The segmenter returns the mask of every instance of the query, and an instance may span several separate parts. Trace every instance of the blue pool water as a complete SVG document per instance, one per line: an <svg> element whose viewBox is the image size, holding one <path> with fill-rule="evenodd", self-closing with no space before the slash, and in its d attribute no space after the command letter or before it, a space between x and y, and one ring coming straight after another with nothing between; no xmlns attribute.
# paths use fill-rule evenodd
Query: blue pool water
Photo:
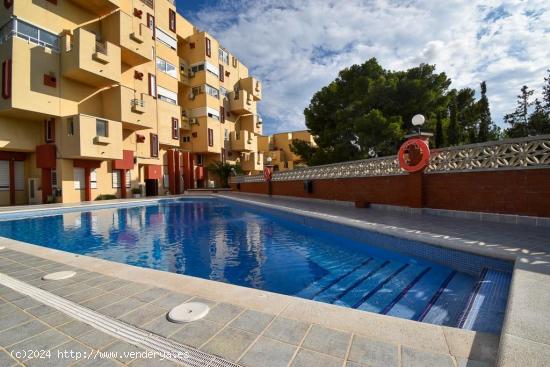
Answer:
<svg viewBox="0 0 550 367"><path fill-rule="evenodd" d="M408 319L499 334L502 325L511 275L507 272L485 268L477 274L467 273L423 259L403 255L315 228L311 228L269 213L221 199L199 199L163 200L143 206L100 209L18 219L7 219L0 221L0 236L74 253L150 268L235 284Z"/></svg>

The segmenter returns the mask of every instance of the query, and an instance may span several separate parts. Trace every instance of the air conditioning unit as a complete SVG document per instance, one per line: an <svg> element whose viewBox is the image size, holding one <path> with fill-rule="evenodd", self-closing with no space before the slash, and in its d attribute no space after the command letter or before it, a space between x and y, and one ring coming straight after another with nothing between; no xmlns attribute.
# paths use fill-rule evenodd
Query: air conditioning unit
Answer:
<svg viewBox="0 0 550 367"><path fill-rule="evenodd" d="M189 120L189 124L192 125L199 124L199 122L197 118L190 118Z"/></svg>

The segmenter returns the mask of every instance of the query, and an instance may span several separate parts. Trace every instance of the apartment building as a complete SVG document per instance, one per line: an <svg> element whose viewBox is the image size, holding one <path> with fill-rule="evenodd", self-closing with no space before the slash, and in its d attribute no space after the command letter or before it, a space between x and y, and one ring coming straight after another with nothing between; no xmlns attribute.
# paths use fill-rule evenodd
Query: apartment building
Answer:
<svg viewBox="0 0 550 367"><path fill-rule="evenodd" d="M270 136L263 136L259 137L259 150L264 152L265 161L270 158L275 171L280 171L289 170L304 165L304 163L301 157L291 151L290 146L294 140L300 140L308 142L313 146L317 146L313 137L307 129L302 131L298 131L277 133Z"/></svg>
<svg viewBox="0 0 550 367"><path fill-rule="evenodd" d="M200 31L177 13L174 0L4 0L0 7L0 61L2 65L2 96L0 100L0 205L51 202L75 202L95 199L101 195L130 196L130 188L148 196L183 193L184 189L207 186L214 178L209 177L206 166L216 160L237 161L250 172L261 171L263 162L258 146L258 137L261 133L261 122L255 105L261 98L261 83L248 75L246 67L207 33Z"/></svg>

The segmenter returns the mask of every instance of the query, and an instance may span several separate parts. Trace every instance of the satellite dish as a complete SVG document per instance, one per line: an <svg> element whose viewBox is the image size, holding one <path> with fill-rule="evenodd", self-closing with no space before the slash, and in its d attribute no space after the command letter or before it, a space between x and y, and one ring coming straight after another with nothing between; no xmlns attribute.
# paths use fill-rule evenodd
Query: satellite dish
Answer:
<svg viewBox="0 0 550 367"><path fill-rule="evenodd" d="M419 113L412 118L412 124L415 126L420 126L424 124L425 122L425 117Z"/></svg>

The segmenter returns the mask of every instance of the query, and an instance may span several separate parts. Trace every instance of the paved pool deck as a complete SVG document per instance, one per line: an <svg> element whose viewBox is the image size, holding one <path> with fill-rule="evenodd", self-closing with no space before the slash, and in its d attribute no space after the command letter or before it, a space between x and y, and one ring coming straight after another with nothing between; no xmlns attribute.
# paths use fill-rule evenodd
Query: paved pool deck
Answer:
<svg viewBox="0 0 550 367"><path fill-rule="evenodd" d="M465 219L413 214L375 209L360 209L336 204L224 193L222 196L301 214L448 247L515 261L513 279L502 337L494 335L415 322L192 277L136 267L0 238L0 272L63 297L86 307L169 339L225 358L245 366L345 366L349 367L380 366L540 366L550 360L550 229L515 224L491 223ZM147 359L109 358L89 361L13 358L9 354L14 350L35 349L95 351L130 351L139 349L125 341L100 332L96 329L34 299L5 287L0 287L0 365L161 365L174 365L174 362ZM191 299L209 303L213 309L205 319L185 325L169 323L164 316L170 307ZM78 276L65 281L47 282L40 279L46 272L74 269ZM70 206L54 204L49 206L24 207L20 210L50 209Z"/></svg>

